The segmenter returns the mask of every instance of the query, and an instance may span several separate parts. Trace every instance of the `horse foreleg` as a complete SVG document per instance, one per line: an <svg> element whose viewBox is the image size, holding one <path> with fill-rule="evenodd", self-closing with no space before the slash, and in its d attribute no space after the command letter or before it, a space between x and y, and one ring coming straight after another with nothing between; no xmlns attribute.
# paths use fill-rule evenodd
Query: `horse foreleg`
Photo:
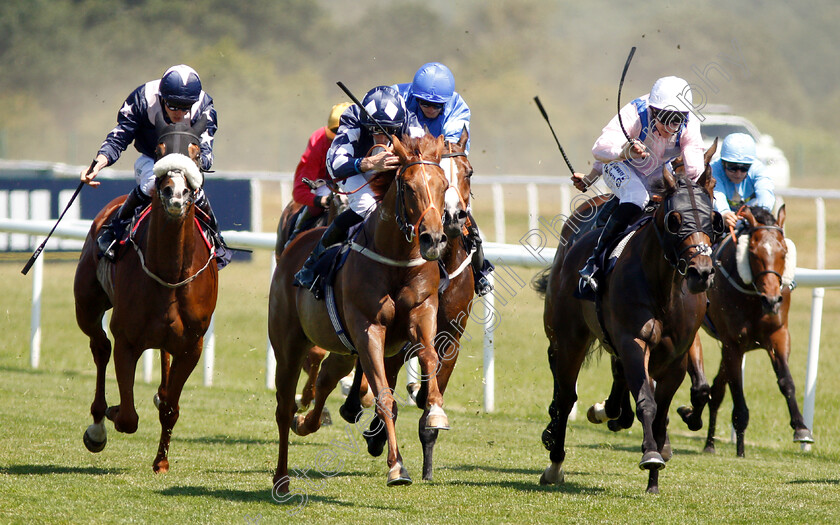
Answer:
<svg viewBox="0 0 840 525"><path fill-rule="evenodd" d="M814 442L811 432L806 426L796 400L795 387L789 368L790 339L789 332L786 327L777 331L770 336L770 347L768 351L776 375L779 388L786 401L790 417L790 424L794 432L793 442L799 442L810 443Z"/></svg>
<svg viewBox="0 0 840 525"><path fill-rule="evenodd" d="M156 408L160 408L161 400L167 398L167 386L169 382L170 372L170 354L164 350L160 350L161 372L161 381L157 392L153 398L153 402Z"/></svg>
<svg viewBox="0 0 840 525"><path fill-rule="evenodd" d="M709 405L709 419L706 443L704 449L704 453L715 453L715 440L716 424L718 412L724 398L728 381L727 376L728 378L725 362L721 360L718 373L715 378L711 387Z"/></svg>
<svg viewBox="0 0 840 525"><path fill-rule="evenodd" d="M115 369L120 395L120 405L109 407L106 411L106 416L114 422L115 429L119 432L130 433L136 432L138 424L138 416L134 405L133 392L136 364L140 354L119 339L115 339L114 352Z"/></svg>
<svg viewBox="0 0 840 525"><path fill-rule="evenodd" d="M702 348L698 332L688 352L688 373L691 380L690 394L691 406L682 406L677 409L677 412L690 430L695 431L702 429L702 413L711 396L711 389L706 378L704 368Z"/></svg>
<svg viewBox="0 0 840 525"><path fill-rule="evenodd" d="M161 434L158 451L153 464L153 470L157 473L165 473L169 470L168 453L172 431L179 417L179 399L186 381L194 369L200 358L203 344L203 336L193 347L181 352L177 353L173 360L168 379L165 395L160 400L158 408L161 427Z"/></svg>
<svg viewBox="0 0 840 525"><path fill-rule="evenodd" d="M388 386L388 380L384 363L384 351L385 329L380 325L371 325L365 330L354 331L354 340L358 341L357 346L360 350L359 358L376 399L376 411L377 415L384 425L387 435L388 447L387 464L389 468L386 481L389 486L398 485L406 485L412 482L398 449L395 430L394 411L396 405L393 389Z"/></svg>
<svg viewBox="0 0 840 525"><path fill-rule="evenodd" d="M749 410L746 403L743 390L743 380L741 369L743 358L743 351L736 347L730 347L724 342L723 351L723 363L727 370L728 383L733 405L731 420L736 437L736 453L738 457L745 457L744 444L744 436L749 420Z"/></svg>
<svg viewBox="0 0 840 525"><path fill-rule="evenodd" d="M322 423L322 417L326 401L330 393L334 390L340 379L347 375L353 368L355 361L355 356L332 353L321 363L320 370L316 375L316 381L313 386L314 394L314 406L305 416L297 413L293 419L292 428L296 435L304 436L318 430ZM311 362L313 352L309 351L308 358Z"/></svg>
<svg viewBox="0 0 840 525"><path fill-rule="evenodd" d="M107 432L104 423L104 419L107 408L107 403L105 393L105 383L107 366L111 356L111 344L101 326L101 314L98 321L94 323L95 328L90 335L90 347L97 370L96 375L95 392L94 399L91 405L90 412L93 418L93 422L86 430L83 436L83 442L88 450L92 452L100 452L107 444Z"/></svg>
<svg viewBox="0 0 840 525"><path fill-rule="evenodd" d="M437 376L441 366L437 351L434 345L436 320L433 316L429 319L422 316L422 310L426 310L431 307L421 307L421 311L416 313L412 312L413 324L412 345L409 350L409 355L416 353L420 363L421 373L421 389L425 394L426 398L423 407L428 413L426 420L426 427L432 429L446 430L450 429L448 418L443 409L443 396L440 389Z"/></svg>
<svg viewBox="0 0 840 525"><path fill-rule="evenodd" d="M369 429L364 434L367 444L367 448L370 455L376 457L381 455L387 442L387 436L384 425L379 417L377 416L372 419ZM388 382L388 387L395 397L395 401L392 410L392 416L395 423L398 415L398 405L395 387L398 374L400 369L402 368L404 355L401 352L384 360L385 371ZM409 400L405 399L399 400L404 404L409 404Z"/></svg>
<svg viewBox="0 0 840 525"><path fill-rule="evenodd" d="M662 468L665 464L654 436L653 423L657 412L657 408L652 381L647 370L647 356L650 350L647 342L638 338L624 337L618 347L625 372L629 389L636 402L636 414L642 426L643 432L642 452L643 456L639 464L640 468L649 470Z"/></svg>
<svg viewBox="0 0 840 525"><path fill-rule="evenodd" d="M424 410L419 421L418 428L418 432L423 451L423 479L429 481L433 479L433 453L439 431L439 429L427 428L427 423L428 411ZM451 346L448 348L440 348L440 361L441 365L438 374L438 383L442 396L445 391L454 368L458 353L458 339L460 334L449 332Z"/></svg>

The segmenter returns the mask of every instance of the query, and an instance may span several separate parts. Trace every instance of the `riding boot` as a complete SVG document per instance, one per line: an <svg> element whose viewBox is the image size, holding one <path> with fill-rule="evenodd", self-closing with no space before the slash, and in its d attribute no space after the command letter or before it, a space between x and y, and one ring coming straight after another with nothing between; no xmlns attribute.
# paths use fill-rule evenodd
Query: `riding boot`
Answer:
<svg viewBox="0 0 840 525"><path fill-rule="evenodd" d="M142 191L138 185L130 192L118 211L112 217L109 223L101 228L97 240L97 246L102 255L112 261L115 261L117 248L117 244L124 232L125 228L133 217L137 207L144 207L151 201L151 197L146 196Z"/></svg>
<svg viewBox="0 0 840 525"><path fill-rule="evenodd" d="M598 265L603 253L613 240L625 230L630 224L642 211L640 207L632 203L620 203L614 211L603 228L592 254L586 262L585 266L579 271L581 288L590 287L593 292L597 291L598 285L594 275L598 272Z"/></svg>
<svg viewBox="0 0 840 525"><path fill-rule="evenodd" d="M304 225L312 216L309 210L309 206L304 206L300 213L297 216L294 227L287 240L286 247L300 232Z"/></svg>
<svg viewBox="0 0 840 525"><path fill-rule="evenodd" d="M469 214L470 225L467 229L467 240L468 250L475 248L471 262L471 269L473 273L475 294L480 297L488 294L493 291L493 286L487 277L494 269L494 265L485 259L480 234L474 218Z"/></svg>
<svg viewBox="0 0 840 525"><path fill-rule="evenodd" d="M198 216L199 220L206 226L214 240L215 250L215 257L217 260L217 268L220 270L226 266L231 260L233 254L226 244L221 234L217 219L213 211L205 192L202 188L198 193L195 201L195 205L201 212Z"/></svg>
<svg viewBox="0 0 840 525"><path fill-rule="evenodd" d="M337 216L324 233L316 246L299 271L295 274L293 284L296 286L309 289L319 301L321 297L320 287L316 286L317 279L314 270L316 264L321 256L329 246L346 240L349 229L354 225L362 221L364 218L355 213L352 209L348 209Z"/></svg>

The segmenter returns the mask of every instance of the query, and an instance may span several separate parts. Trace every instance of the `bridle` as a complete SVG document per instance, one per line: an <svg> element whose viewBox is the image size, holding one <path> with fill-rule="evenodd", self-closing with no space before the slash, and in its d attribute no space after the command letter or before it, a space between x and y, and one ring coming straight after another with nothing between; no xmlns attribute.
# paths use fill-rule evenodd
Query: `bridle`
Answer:
<svg viewBox="0 0 840 525"><path fill-rule="evenodd" d="M663 219L664 236L657 226L655 228L666 259L676 270L680 275L685 276L692 260L698 256L711 256L713 252L710 245L703 242L687 245L678 251L677 244L671 240L675 238L680 242L695 233L705 233L712 238L703 228L700 213L702 211L699 207L694 189L694 183L686 179L681 179L688 192L690 207L683 209L671 209L665 212ZM678 212L682 217L679 230L674 233L668 229L669 217L673 212ZM674 192L663 204L669 205L678 192ZM686 228L685 217L687 213L692 220L688 223L695 225ZM693 248L693 251L687 259L684 254ZM710 213L714 212L709 201L708 206Z"/></svg>
<svg viewBox="0 0 840 525"><path fill-rule="evenodd" d="M759 277L768 274L776 275L779 279L780 284L780 288L783 287L783 278L781 274L774 270L764 270L753 275L752 283L750 288L746 288L738 283L731 274L726 271L720 261L720 256L725 245L731 242L731 237L727 236L719 245L714 253L713 260L713 264L720 270L722 274L733 287L742 293L749 295L761 296L763 294L758 289L756 284ZM784 239L784 232L781 227L774 225L758 225L748 229L745 234L751 236L754 231L763 229L777 231L781 233ZM748 250L747 257L751 256Z"/></svg>
<svg viewBox="0 0 840 525"><path fill-rule="evenodd" d="M441 213L434 204L429 186L429 178L425 166L435 166L443 172L443 170L439 163L425 160L421 160L408 163L402 166L398 171L395 182L396 186L396 208L395 212L397 225L406 238L409 243L413 241L421 221L429 211L435 210ZM405 190L403 186L405 181L403 176L407 169L416 165L421 166L426 194L429 204L420 215L417 221L413 224L410 223L407 214L407 208L404 201L405 197Z"/></svg>

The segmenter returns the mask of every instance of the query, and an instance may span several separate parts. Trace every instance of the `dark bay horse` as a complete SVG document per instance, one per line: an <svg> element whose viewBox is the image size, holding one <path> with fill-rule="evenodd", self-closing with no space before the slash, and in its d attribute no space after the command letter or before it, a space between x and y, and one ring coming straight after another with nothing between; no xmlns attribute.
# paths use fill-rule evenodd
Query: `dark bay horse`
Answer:
<svg viewBox="0 0 840 525"><path fill-rule="evenodd" d="M376 397L376 411L386 427L388 439L388 486L412 483L397 447L393 415L397 405L392 390L388 387L384 358L399 352L407 339L417 350L428 391L426 408L431 411L426 424L431 428L449 428L448 418L442 408L443 400L435 374L439 362L434 346L438 300L439 269L436 263L448 242L443 226L444 195L448 185L439 163L445 145L442 136L436 139L427 135L419 139L406 138L404 143L393 136L394 153L400 158L401 166L394 177L375 180L385 190L381 203L364 224L345 265L337 275L334 288L338 313L355 348ZM332 328L325 302L316 300L311 292L292 286L293 276L318 240L321 230L316 229L299 236L284 250L272 279L269 301L269 335L276 357L276 418L279 435L279 454L274 479L274 491L284 493L289 491L288 460L289 432L295 413L294 394L303 361L309 349L318 346L334 353L351 355Z"/></svg>
<svg viewBox="0 0 840 525"><path fill-rule="evenodd" d="M99 452L106 446L106 431L103 418L107 416L119 432L134 433L138 426L138 417L134 404L133 388L137 360L146 348L161 349L161 382L155 398L162 429L158 451L153 464L154 472L165 472L169 470L168 451L171 434L179 416L179 399L185 382L200 358L204 335L210 323L217 299L218 277L213 251L197 227L194 208L195 192L202 186L203 178L196 163L204 119L192 127L185 123L165 125L161 117L156 124L159 140L155 173L157 177L156 190L147 219L138 223L125 247L121 250L116 264L97 256L96 238L100 229L119 208L125 197L115 199L95 217L82 250L75 277L74 288L77 323L90 340L90 346L97 369L95 398L91 406L93 421L84 434L84 443L91 452ZM113 351L121 404L109 407L105 395L105 373L111 354L111 345L102 326L103 314L113 306L110 329L114 339Z"/></svg>
<svg viewBox="0 0 840 525"><path fill-rule="evenodd" d="M612 272L607 278L597 302L582 301L573 297L579 281L578 271L592 251L599 232L592 231L573 243L560 261L556 260L545 282L545 331L549 340L548 357L554 379L553 397L549 410L551 421L543 433L543 442L550 453L551 463L541 476L540 484L559 484L564 482L562 466L565 456L565 438L568 415L577 398L576 383L580 367L596 339L614 355L614 390L628 389L635 400L637 415L643 427L642 457L640 467L649 471L648 492L658 493L658 473L665 463L662 454L666 443L668 407L685 374L687 363L686 353L700 326L706 305L705 291L711 283L714 272L711 257L713 180L708 167L696 184L685 178L675 179L666 168L662 170L663 200L651 217L627 242Z"/></svg>
<svg viewBox="0 0 840 525"><path fill-rule="evenodd" d="M765 209L758 207L746 207L739 213L745 220L745 227L740 232L736 242L727 236L715 250L714 261L720 272L713 285L708 291L709 305L703 327L710 335L722 343L722 358L719 370L712 384L709 405L709 421L705 452L715 452L714 437L718 410L725 395L727 383L733 398L732 424L736 433L736 455L744 458L744 437L749 418L742 382L741 364L745 352L760 348L766 349L770 357L780 390L787 403L794 442L813 442L812 434L805 424L796 400L795 387L789 368L790 338L788 324L793 272L795 268L795 248L784 235L785 209L784 204L779 210L776 218ZM680 407L677 413L694 429L700 429L698 424L703 408L692 401L692 407ZM688 370L694 384L704 384L702 353L692 359Z"/></svg>
<svg viewBox="0 0 840 525"><path fill-rule="evenodd" d="M473 250L467 250L463 235L470 207L472 167L465 152L469 134L465 129L456 143L447 143L441 163L449 185L446 192L444 218L444 226L448 241L446 249L440 260L449 278L449 284L439 297L435 345L440 363L437 378L440 391L444 393L455 366L460 347L460 339L465 330L471 309L474 292L474 277L470 267ZM324 362L318 377L313 409L306 415L298 415L293 423L292 430L300 436L319 430L321 411L328 395L335 387L338 381L352 369L353 361L340 354L331 354ZM418 431L424 454L423 480L431 480L433 475L433 451L439 429L427 428L428 409L420 417ZM357 375L340 413L345 420L352 424L360 420L363 405L359 393L364 391L364 373L357 367ZM378 457L382 452L387 439L384 426L377 419L371 422L371 430L364 434L371 454ZM390 388L394 390L399 370L412 356L407 344L399 353L386 359L385 365ZM417 406L424 409L427 391L421 384L416 394ZM415 394L410 384L410 394Z"/></svg>

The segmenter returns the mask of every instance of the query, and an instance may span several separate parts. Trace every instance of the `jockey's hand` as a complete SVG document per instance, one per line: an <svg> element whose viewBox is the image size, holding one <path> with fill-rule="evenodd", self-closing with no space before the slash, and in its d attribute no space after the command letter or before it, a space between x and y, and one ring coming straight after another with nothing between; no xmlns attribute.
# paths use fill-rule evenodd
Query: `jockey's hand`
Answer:
<svg viewBox="0 0 840 525"><path fill-rule="evenodd" d="M100 185L100 182L94 180L102 168L106 167L108 164L108 158L99 153L95 159L95 164L88 174L88 169L87 167L82 170L80 174L80 180L85 183L93 187Z"/></svg>
<svg viewBox="0 0 840 525"><path fill-rule="evenodd" d="M314 201L315 205L321 208L325 209L329 207L330 201L330 195L324 195L322 196L316 196Z"/></svg>
<svg viewBox="0 0 840 525"><path fill-rule="evenodd" d="M577 189L582 192L587 192L587 186L584 180L585 175L581 173L574 172L571 177L573 185Z"/></svg>
<svg viewBox="0 0 840 525"><path fill-rule="evenodd" d="M726 229L729 230L735 228L736 224L740 217L735 213L730 211L723 214L723 217Z"/></svg>
<svg viewBox="0 0 840 525"><path fill-rule="evenodd" d="M399 158L389 150L387 151L382 151L371 156L362 159L359 166L363 173L372 172L379 173L397 169L400 164Z"/></svg>
<svg viewBox="0 0 840 525"><path fill-rule="evenodd" d="M650 154L645 146L641 141L634 139L625 144L619 158L628 159L647 158Z"/></svg>

